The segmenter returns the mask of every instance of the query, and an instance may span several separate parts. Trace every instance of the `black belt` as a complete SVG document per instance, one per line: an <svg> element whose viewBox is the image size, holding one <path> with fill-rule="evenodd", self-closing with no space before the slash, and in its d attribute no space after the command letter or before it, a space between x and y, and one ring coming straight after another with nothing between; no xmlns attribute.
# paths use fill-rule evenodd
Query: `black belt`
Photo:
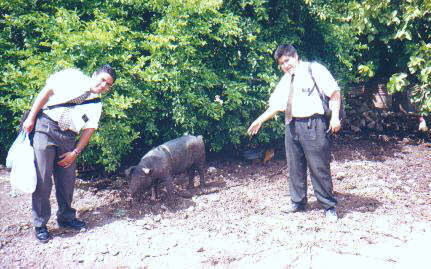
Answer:
<svg viewBox="0 0 431 269"><path fill-rule="evenodd" d="M314 114L308 117L293 117L294 120L301 121L306 121L310 119L320 118L324 119L325 117L324 115L320 114Z"/></svg>

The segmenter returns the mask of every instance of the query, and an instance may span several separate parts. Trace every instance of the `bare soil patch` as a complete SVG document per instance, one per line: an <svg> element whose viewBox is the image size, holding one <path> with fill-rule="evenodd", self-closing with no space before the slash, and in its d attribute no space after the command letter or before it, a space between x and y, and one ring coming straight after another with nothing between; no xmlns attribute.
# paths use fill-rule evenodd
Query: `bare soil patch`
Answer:
<svg viewBox="0 0 431 269"><path fill-rule="evenodd" d="M289 201L287 186L287 166L281 150L277 151L276 157L266 164L249 162L239 159L209 160L206 175L209 187L201 192L199 188L191 199L178 197L174 208L168 208L165 193L161 193L158 201L150 202L150 192L143 192L139 199L131 200L127 193L127 182L121 177L90 181L78 180L74 201L79 217L88 223L86 231L76 232L57 227L55 219L56 205L54 190L52 196L53 214L48 227L54 238L44 245L35 240L30 220L31 214L31 195L11 193L7 170L0 169L0 267L8 268L236 268L330 268L374 266L381 268L418 268L415 264L427 261L424 239L431 239L431 148L429 143L391 138L387 142L376 140L372 141L346 137L334 143L332 169L335 193L339 203L338 210L340 218L337 222L328 222L314 196L312 188L309 183L309 205L305 213L283 214L279 208ZM187 186L186 175L181 175L175 180L178 194Z"/></svg>

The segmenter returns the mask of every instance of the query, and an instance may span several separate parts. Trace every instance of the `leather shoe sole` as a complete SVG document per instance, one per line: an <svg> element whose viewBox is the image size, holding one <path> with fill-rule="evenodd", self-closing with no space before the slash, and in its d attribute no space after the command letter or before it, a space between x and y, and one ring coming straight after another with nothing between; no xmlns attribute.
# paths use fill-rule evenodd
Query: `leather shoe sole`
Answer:
<svg viewBox="0 0 431 269"><path fill-rule="evenodd" d="M82 228L86 228L86 223L77 219L73 219L75 220L67 221L58 221L58 225L63 228L68 228L77 230L81 230Z"/></svg>
<svg viewBox="0 0 431 269"><path fill-rule="evenodd" d="M46 227L35 227L35 235L39 242L45 243L49 241L50 237L50 235Z"/></svg>

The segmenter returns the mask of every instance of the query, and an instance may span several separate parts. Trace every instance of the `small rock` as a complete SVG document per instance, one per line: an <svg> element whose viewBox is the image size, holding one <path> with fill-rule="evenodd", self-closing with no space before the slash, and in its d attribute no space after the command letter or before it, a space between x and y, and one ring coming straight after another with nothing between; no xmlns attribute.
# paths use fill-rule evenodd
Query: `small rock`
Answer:
<svg viewBox="0 0 431 269"><path fill-rule="evenodd" d="M97 191L97 188L93 187L91 187L90 186L89 191L93 193L97 193L98 189Z"/></svg>
<svg viewBox="0 0 431 269"><path fill-rule="evenodd" d="M340 171L336 173L336 175L337 179L341 178L341 179L347 176L345 172L344 171Z"/></svg>
<svg viewBox="0 0 431 269"><path fill-rule="evenodd" d="M402 186L401 188L407 193L409 193L411 190L412 189L408 186Z"/></svg>
<svg viewBox="0 0 431 269"><path fill-rule="evenodd" d="M123 217L127 215L127 211L123 209L121 209L117 210L114 214L114 216L118 217L119 218Z"/></svg>
<svg viewBox="0 0 431 269"><path fill-rule="evenodd" d="M361 129L357 127L352 125L351 128L352 131L355 132L360 132L361 130Z"/></svg>
<svg viewBox="0 0 431 269"><path fill-rule="evenodd" d="M9 194L11 196L9 197L15 198L19 195L18 194L14 189L12 189Z"/></svg>
<svg viewBox="0 0 431 269"><path fill-rule="evenodd" d="M217 171L218 170L214 167L209 167L207 171L209 172L207 173L213 173Z"/></svg>
<svg viewBox="0 0 431 269"><path fill-rule="evenodd" d="M160 215L156 215L155 217L154 215L154 221L159 222L161 221L161 216Z"/></svg>
<svg viewBox="0 0 431 269"><path fill-rule="evenodd" d="M142 227L147 230L152 230L155 226L152 222L151 224L149 223L146 224Z"/></svg>
<svg viewBox="0 0 431 269"><path fill-rule="evenodd" d="M420 198L418 199L417 200L417 204L422 205L424 205L426 203L424 199Z"/></svg>
<svg viewBox="0 0 431 269"><path fill-rule="evenodd" d="M147 221L143 219L141 220L137 220L135 223L135 225L140 226L146 226L147 225Z"/></svg>
<svg viewBox="0 0 431 269"><path fill-rule="evenodd" d="M205 250L203 249L205 248L201 247L199 248L198 248L196 252L202 252Z"/></svg>
<svg viewBox="0 0 431 269"><path fill-rule="evenodd" d="M209 195L208 197L208 201L209 200L213 202L218 202L220 199L219 195Z"/></svg>

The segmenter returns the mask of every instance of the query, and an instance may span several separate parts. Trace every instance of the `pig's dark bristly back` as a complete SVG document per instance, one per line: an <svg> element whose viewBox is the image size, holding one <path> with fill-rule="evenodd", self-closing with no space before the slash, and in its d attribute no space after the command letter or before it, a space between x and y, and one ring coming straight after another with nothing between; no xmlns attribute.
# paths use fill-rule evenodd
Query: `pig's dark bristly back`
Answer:
<svg viewBox="0 0 431 269"><path fill-rule="evenodd" d="M164 151L169 158L171 162L171 172L174 174L182 172L187 169L193 165L196 165L201 162L205 162L205 150L203 142L202 136L198 137L188 135L167 142L157 147L160 150Z"/></svg>

